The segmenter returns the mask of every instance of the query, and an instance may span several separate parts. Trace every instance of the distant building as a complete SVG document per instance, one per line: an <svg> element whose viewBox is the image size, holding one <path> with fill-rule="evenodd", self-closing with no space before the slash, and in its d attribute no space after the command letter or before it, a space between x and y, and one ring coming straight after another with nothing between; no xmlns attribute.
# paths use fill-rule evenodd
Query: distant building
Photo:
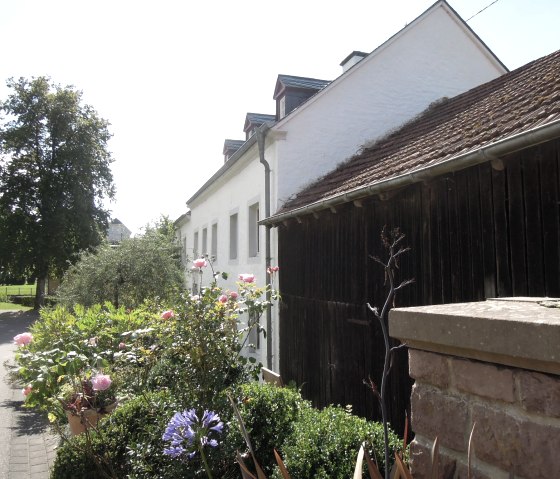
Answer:
<svg viewBox="0 0 560 479"><path fill-rule="evenodd" d="M131 232L119 219L115 218L110 221L107 236L108 242L111 244L117 244L121 243L125 239L129 239Z"/></svg>

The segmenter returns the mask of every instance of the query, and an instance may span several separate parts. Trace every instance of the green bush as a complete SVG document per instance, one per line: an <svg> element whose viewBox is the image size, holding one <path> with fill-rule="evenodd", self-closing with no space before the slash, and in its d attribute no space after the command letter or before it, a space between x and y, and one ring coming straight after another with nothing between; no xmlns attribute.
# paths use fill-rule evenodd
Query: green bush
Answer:
<svg viewBox="0 0 560 479"><path fill-rule="evenodd" d="M173 459L163 454L163 449L168 445L162 440L162 436L169 421L174 413L193 406L178 403L176 397L167 391L160 391L135 398L117 409L114 413L101 422L98 429L69 439L58 450L51 477L53 479L99 479L109 477L123 477L139 479L205 478L199 458L187 461L182 459ZM225 429L218 448L207 448L206 454L215 477L237 477L237 467L234 461L235 446L228 447L227 428ZM224 422L229 421L230 416L225 417L220 413Z"/></svg>
<svg viewBox="0 0 560 479"><path fill-rule="evenodd" d="M382 424L368 421L353 415L341 407L330 406L320 411L313 409L304 409L300 420L295 423L293 433L287 438L283 448L283 459L291 476L295 478L336 479L346 479L352 476L360 446L363 441L367 441L371 446L369 451L372 457L376 457L381 470L384 468L384 453L383 430ZM390 447L391 451L399 449L400 443L398 436L391 432L390 437ZM274 477L280 479L281 475L276 467Z"/></svg>
<svg viewBox="0 0 560 479"><path fill-rule="evenodd" d="M177 469L182 464L170 462L162 453L163 445L161 438L169 417L177 407L171 395L165 392L157 392L133 399L119 408L102 422L96 431L91 431L71 438L58 448L57 455L52 471L52 479L68 479L72 478L94 479L106 477L125 477L132 472L134 463L139 463L138 451L142 449L142 454L149 455L149 462L144 460L144 469L155 468L144 477L170 477L174 474L178 477L182 477Z"/></svg>
<svg viewBox="0 0 560 479"><path fill-rule="evenodd" d="M162 218L159 224L147 228L145 234L125 240L117 247L104 243L94 251L84 251L79 258L66 272L57 293L60 303L69 307L79 304L88 306L109 301L116 307L123 306L129 308L138 307L147 300L175 300L183 286L184 280L180 258L180 247L176 240L172 223L167 218Z"/></svg>
<svg viewBox="0 0 560 479"><path fill-rule="evenodd" d="M18 304L27 307L34 307L35 296L10 296L9 300L15 304Z"/></svg>
<svg viewBox="0 0 560 479"><path fill-rule="evenodd" d="M268 384L260 384L255 382L242 385L240 389L240 396L239 409L259 462L267 474L271 473L276 462L273 453L274 447L281 453L284 442L292 434L294 426L301 417L303 413L311 407L309 403L303 399L298 391L288 388L281 388ZM240 444L240 448L244 449L244 442L239 431L239 426L236 424L232 426L233 434L237 436L237 440Z"/></svg>

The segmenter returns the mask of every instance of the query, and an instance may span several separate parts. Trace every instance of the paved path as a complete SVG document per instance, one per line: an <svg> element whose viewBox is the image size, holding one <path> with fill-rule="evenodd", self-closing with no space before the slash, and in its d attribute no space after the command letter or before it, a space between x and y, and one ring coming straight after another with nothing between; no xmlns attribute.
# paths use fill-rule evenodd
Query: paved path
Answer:
<svg viewBox="0 0 560 479"><path fill-rule="evenodd" d="M12 343L14 335L25 331L28 327L37 317L37 312L0 312L0 479L49 479L49 470L55 458L55 448L58 442L58 437L50 434L43 418L36 413L23 407L23 396L21 392L21 387L10 384L7 365L13 364L15 347Z"/></svg>

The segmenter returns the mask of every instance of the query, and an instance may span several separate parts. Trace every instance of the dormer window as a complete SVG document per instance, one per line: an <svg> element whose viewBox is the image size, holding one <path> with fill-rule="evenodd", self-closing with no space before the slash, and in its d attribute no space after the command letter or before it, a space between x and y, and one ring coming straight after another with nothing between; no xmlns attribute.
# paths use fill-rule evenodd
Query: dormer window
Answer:
<svg viewBox="0 0 560 479"><path fill-rule="evenodd" d="M279 119L282 118L286 115L286 98L287 97L283 96L279 99Z"/></svg>
<svg viewBox="0 0 560 479"><path fill-rule="evenodd" d="M242 140L236 140L226 139L224 143L223 152L224 158L224 162L227 162L237 151L243 144L246 141Z"/></svg>
<svg viewBox="0 0 560 479"><path fill-rule="evenodd" d="M256 113L247 113L245 121L244 130L246 134L246 141L255 134L257 128L266 123L270 123L275 121L276 117L275 115L264 114Z"/></svg>
<svg viewBox="0 0 560 479"><path fill-rule="evenodd" d="M276 110L277 120L281 119L303 103L308 99L330 83L329 81L309 78L284 75L279 75L277 81L273 97L276 102Z"/></svg>

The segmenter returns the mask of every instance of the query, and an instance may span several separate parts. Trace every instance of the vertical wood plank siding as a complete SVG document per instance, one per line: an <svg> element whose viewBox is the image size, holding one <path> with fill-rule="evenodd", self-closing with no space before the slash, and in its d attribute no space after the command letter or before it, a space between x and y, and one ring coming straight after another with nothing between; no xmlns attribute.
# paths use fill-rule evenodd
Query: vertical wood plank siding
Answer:
<svg viewBox="0 0 560 479"><path fill-rule="evenodd" d="M398 275L399 280L414 278L416 282L402 291L396 299L396 306L407 306L483 300L488 297L522 295L560 297L560 227L559 140L503 158L503 170L495 169L488 163L407 187L385 201L375 197L365 200L362 207L348 204L338 207L336 213L328 211L304 217L301 223L293 220L279 227L279 256L282 303L280 309L280 367L283 378L300 386L304 395L319 407L332 403L344 405L352 404L355 412L366 417L379 419L379 407L362 381L370 377L379 385L382 367L383 345L380 328L367 308L367 303L381 307L386 294L383 270L369 255L385 257L380 237L382 226L399 227L406 236L405 243L413 249L401 260ZM393 365L390 386L391 422L402 431L404 413L409 405L411 382L408 376L407 353L402 350Z"/></svg>

